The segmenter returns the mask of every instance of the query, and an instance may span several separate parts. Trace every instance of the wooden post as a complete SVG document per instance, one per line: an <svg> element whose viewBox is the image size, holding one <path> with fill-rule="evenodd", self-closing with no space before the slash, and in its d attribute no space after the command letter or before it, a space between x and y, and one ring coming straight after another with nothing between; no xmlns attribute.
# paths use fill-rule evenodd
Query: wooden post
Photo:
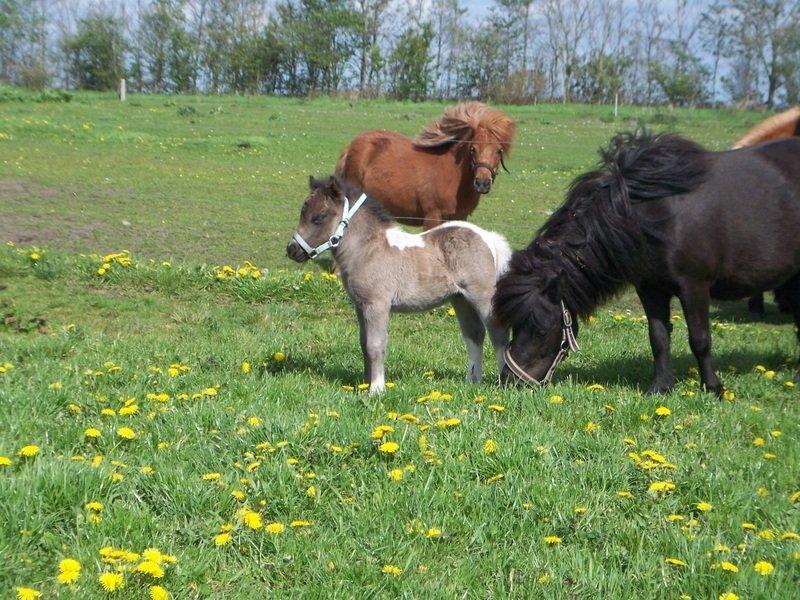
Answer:
<svg viewBox="0 0 800 600"><path fill-rule="evenodd" d="M126 99L126 81L124 78L120 79L118 95L119 95L119 100L123 103Z"/></svg>
<svg viewBox="0 0 800 600"><path fill-rule="evenodd" d="M615 120L618 116L618 104L619 94L618 90L615 94L614 109L614 114Z"/></svg>

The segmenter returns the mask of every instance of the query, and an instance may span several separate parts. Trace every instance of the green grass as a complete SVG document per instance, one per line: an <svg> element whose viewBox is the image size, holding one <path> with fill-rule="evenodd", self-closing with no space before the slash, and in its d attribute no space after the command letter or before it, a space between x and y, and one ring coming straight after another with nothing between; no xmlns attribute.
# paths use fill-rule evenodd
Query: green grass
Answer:
<svg viewBox="0 0 800 600"><path fill-rule="evenodd" d="M0 250L0 362L14 365L0 376L0 454L13 460L0 474L0 597L13 596L15 586L32 586L48 597L103 598L97 574L114 568L101 562L100 548L111 546L139 553L151 546L176 557L160 584L178 598L349 597L485 597L712 598L731 590L743 598L790 598L800 576L800 542L780 537L797 530L798 390L789 388L796 346L791 326L772 309L766 323L749 323L740 303L714 307L714 353L734 400L720 401L698 390L682 320L676 319L673 347L680 384L669 396L647 396L651 361L641 309L628 295L599 311L595 321L581 328L581 350L561 366L555 386L541 391L497 388L487 347L487 382L477 387L463 384L466 356L455 319L442 309L419 315L393 315L386 374L397 385L379 398L342 388L359 384L361 364L355 319L340 286L311 265L307 273L290 267L283 254L310 173L328 173L346 139L365 128L387 126L411 133L442 110L441 105L249 98L136 98L122 106L109 96L79 95L70 103L5 102L0 108L0 238L17 242ZM473 219L522 245L559 201L570 178L593 163L595 147L615 131L643 120L689 133L712 148L722 148L761 116L721 111L625 110L615 123L607 106L536 106L509 108L522 125L509 176L503 174ZM213 266L251 259L268 272L260 278L217 281ZM280 535L248 529L236 514L245 506L287 527ZM131 249L134 264L98 277L99 254ZM74 588L56 583L59 561L65 556L78 559L84 569ZM151 577L126 571L126 585L117 597L146 598ZM400 451L382 456L370 433L386 423ZM628 454L651 449L676 468L644 469ZM102 417L102 409L119 409L132 397L139 410L134 415ZM232 542L216 548L214 538L222 524L232 523ZM652 481L674 481L672 493L648 493ZM102 502L101 522L90 522L89 501ZM33 459L16 456L27 443L42 448ZM753 571L759 559L776 567L768 577ZM712 567L723 560L739 566L736 574ZM129 426L137 437L125 442L115 432ZM418 401L435 389L453 398ZM399 577L380 572L384 564L402 568ZM45 248L37 262L29 258L33 244ZM665 565L668 556L686 561L686 568ZM94 441L83 434L90 426L102 432ZM400 482L387 476L391 469L404 469ZM171 378L170 364L190 367ZM777 533L772 541L756 536L765 529ZM311 521L308 528L291 528L292 520ZM484 452L487 439L496 442L496 453ZM695 508L700 501L714 505L707 513ZM178 114L182 106L195 106L195 114ZM419 424L398 419L413 414Z"/></svg>

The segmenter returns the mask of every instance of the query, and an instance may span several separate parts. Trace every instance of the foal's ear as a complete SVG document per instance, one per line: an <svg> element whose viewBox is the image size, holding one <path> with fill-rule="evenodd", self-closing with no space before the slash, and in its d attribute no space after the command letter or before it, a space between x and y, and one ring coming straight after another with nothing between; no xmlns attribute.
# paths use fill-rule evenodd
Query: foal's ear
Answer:
<svg viewBox="0 0 800 600"><path fill-rule="evenodd" d="M341 194L341 190L335 177L331 176L328 181L325 185L325 193L329 196L334 199L338 199Z"/></svg>

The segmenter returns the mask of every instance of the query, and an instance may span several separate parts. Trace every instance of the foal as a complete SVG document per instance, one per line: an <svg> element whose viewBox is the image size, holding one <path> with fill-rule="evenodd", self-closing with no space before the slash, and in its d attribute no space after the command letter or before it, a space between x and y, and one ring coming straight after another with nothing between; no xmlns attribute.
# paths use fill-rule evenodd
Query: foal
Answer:
<svg viewBox="0 0 800 600"><path fill-rule="evenodd" d="M330 249L339 267L344 286L356 309L364 364L365 380L370 382L370 393L385 390L384 367L390 311L417 312L431 309L450 301L455 310L470 357L466 381L477 382L482 378L483 341L487 330L498 357L498 366L502 368L502 352L507 341L507 331L492 319L492 299L497 279L504 271L512 251L504 237L464 222L450 222L420 234L410 234L399 229L379 203L363 194L345 194L345 184L333 177L319 180L310 178L310 193L302 207L298 228L286 249L288 257L301 263ZM350 201L357 198L351 208Z"/></svg>

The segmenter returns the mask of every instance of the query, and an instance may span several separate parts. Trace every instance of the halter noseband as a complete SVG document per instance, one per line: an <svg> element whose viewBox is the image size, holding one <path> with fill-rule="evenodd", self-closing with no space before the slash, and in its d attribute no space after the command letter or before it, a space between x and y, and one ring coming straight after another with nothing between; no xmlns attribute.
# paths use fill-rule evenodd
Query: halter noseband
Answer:
<svg viewBox="0 0 800 600"><path fill-rule="evenodd" d="M529 375L512 357L510 351L510 343L505 349L503 355L506 364L511 372L519 379L523 381L532 387L543 387L550 383L556 369L570 351L576 352L580 350L572 328L572 318L562 299L561 303L562 315L562 337L559 350L552 362L549 368L541 380L537 380Z"/></svg>
<svg viewBox="0 0 800 600"><path fill-rule="evenodd" d="M491 174L493 184L499 171L499 167L493 167L489 164L484 162L476 162L474 152L474 148L470 148L470 161L473 172L482 167L487 169ZM502 148L500 150L500 164L505 172L510 174L504 162L504 154Z"/></svg>
<svg viewBox="0 0 800 600"><path fill-rule="evenodd" d="M293 236L293 240L298 243L311 259L314 259L331 248L335 248L339 246L345 230L354 215L367 199L366 194L362 194L350 209L349 204L349 200L345 195L344 200L342 216L334 232L328 240L319 246L312 248L302 237L297 230Z"/></svg>

